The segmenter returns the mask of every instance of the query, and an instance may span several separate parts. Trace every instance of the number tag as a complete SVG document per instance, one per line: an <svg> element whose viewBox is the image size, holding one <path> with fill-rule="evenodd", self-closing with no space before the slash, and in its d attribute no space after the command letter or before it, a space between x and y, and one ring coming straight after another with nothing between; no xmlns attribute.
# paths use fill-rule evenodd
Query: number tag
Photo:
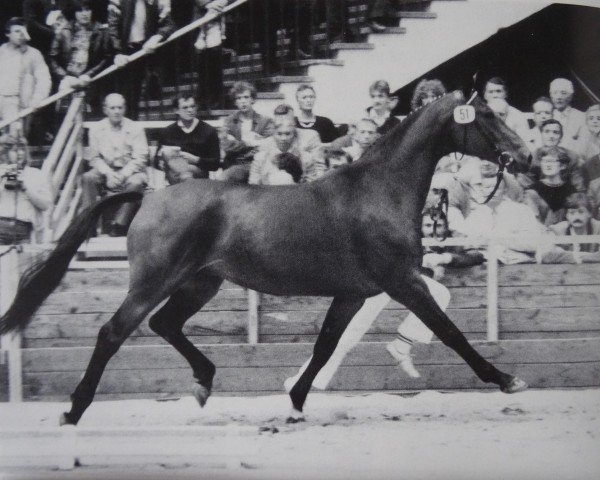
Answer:
<svg viewBox="0 0 600 480"><path fill-rule="evenodd" d="M455 122L459 124L465 124L472 123L475 119L475 110L473 106L469 105L462 105L455 108L453 113Z"/></svg>

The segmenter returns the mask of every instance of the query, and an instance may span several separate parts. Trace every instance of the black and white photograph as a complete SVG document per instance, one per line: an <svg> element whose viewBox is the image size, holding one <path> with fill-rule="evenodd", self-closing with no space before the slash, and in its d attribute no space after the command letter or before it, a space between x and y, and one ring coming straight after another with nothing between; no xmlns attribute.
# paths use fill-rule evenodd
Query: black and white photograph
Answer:
<svg viewBox="0 0 600 480"><path fill-rule="evenodd" d="M600 0L99 0L0 0L0 263L0 480L592 480L600 477Z"/></svg>

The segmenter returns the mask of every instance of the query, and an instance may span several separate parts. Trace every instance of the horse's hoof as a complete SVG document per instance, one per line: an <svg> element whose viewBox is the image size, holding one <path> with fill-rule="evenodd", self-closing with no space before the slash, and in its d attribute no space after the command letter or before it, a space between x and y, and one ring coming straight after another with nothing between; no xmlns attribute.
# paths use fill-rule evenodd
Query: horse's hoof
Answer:
<svg viewBox="0 0 600 480"><path fill-rule="evenodd" d="M528 384L524 381L517 377L512 377L512 379L506 384L501 387L501 391L508 394L517 393L525 390L528 388Z"/></svg>
<svg viewBox="0 0 600 480"><path fill-rule="evenodd" d="M204 407L208 399L211 394L211 390L199 384L194 384L192 392L193 395L196 399L200 406L200 407Z"/></svg>
<svg viewBox="0 0 600 480"><path fill-rule="evenodd" d="M306 420L304 414L300 411L294 408L293 408L290 413L290 414L286 420L286 424L294 424L307 421Z"/></svg>
<svg viewBox="0 0 600 480"><path fill-rule="evenodd" d="M60 417L59 420L59 424L60 426L71 425L75 425L75 423L70 420L67 413L65 412L63 412Z"/></svg>

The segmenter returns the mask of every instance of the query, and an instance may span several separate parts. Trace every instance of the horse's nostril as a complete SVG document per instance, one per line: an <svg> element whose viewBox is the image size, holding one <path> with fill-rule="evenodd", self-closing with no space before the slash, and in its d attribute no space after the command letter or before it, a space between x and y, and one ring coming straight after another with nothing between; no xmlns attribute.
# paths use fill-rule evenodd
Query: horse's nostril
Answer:
<svg viewBox="0 0 600 480"><path fill-rule="evenodd" d="M527 161L528 165L531 165L533 158L532 154L529 154L527 158L528 162Z"/></svg>

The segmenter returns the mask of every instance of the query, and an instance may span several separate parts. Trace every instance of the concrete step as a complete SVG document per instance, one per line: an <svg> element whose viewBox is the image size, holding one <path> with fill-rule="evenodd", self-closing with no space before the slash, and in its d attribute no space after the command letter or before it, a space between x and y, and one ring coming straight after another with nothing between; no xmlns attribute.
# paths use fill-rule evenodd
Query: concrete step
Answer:
<svg viewBox="0 0 600 480"><path fill-rule="evenodd" d="M371 43L362 42L360 43L339 42L331 44L330 49L333 50L372 50L376 47Z"/></svg>
<svg viewBox="0 0 600 480"><path fill-rule="evenodd" d="M423 11L400 11L395 13L395 17L401 19L433 19L437 18L437 14L435 12Z"/></svg>

